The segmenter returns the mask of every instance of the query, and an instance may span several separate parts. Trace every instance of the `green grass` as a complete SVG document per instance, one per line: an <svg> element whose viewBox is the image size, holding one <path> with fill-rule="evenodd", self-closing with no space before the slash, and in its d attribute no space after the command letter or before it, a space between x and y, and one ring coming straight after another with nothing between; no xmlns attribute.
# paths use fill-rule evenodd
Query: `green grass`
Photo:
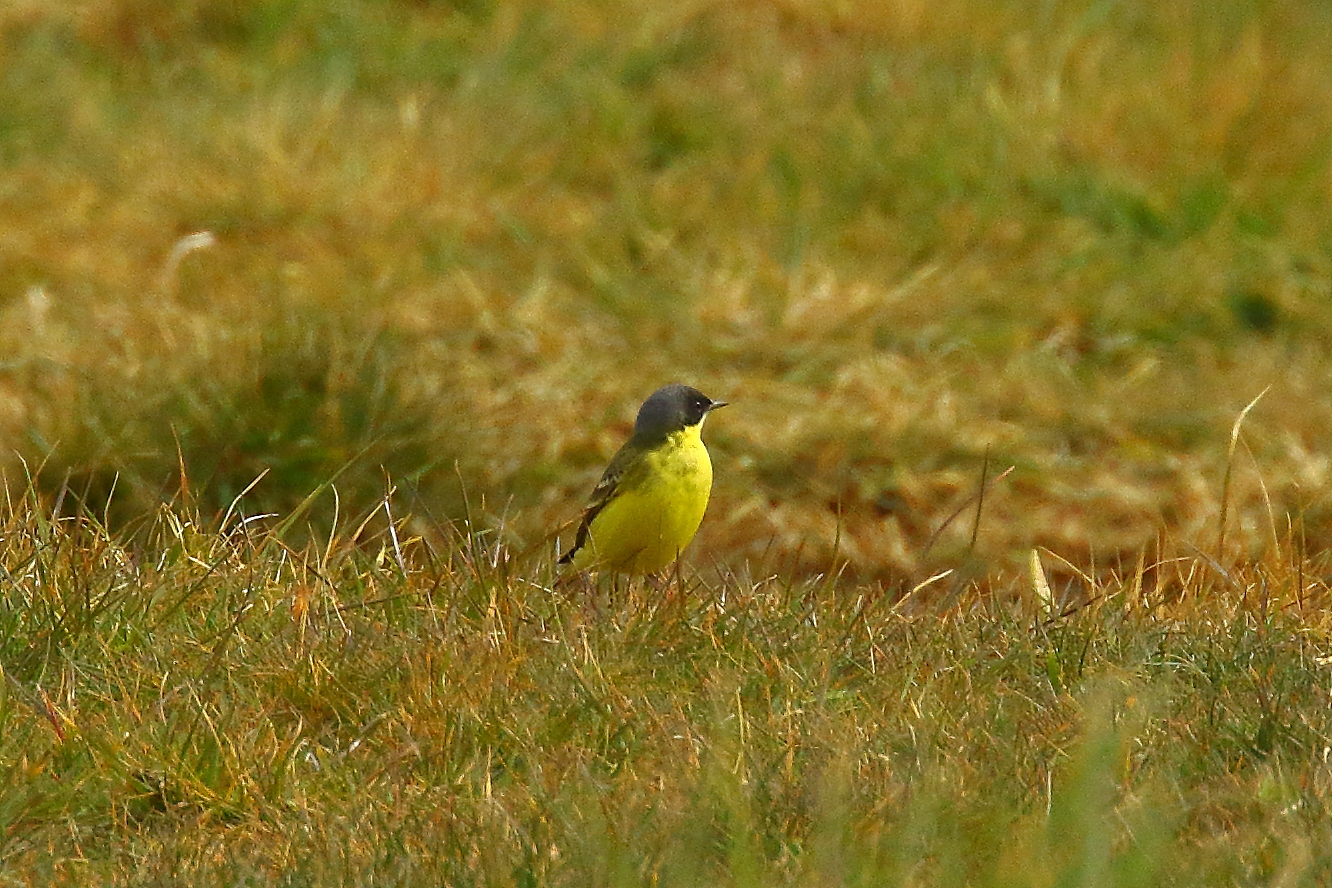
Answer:
<svg viewBox="0 0 1332 888"><path fill-rule="evenodd" d="M0 467L8 497L0 519L0 881L18 884L828 884L991 885L1318 884L1327 880L1327 565L1332 301L1332 21L1320 4L861 2L782 1L764 4L316 0L19 0L0 6ZM733 403L706 430L718 480L704 529L669 589L555 586L549 558L647 393L675 379Z"/></svg>
<svg viewBox="0 0 1332 888"><path fill-rule="evenodd" d="M109 535L87 514L54 519L25 499L4 513L6 597L0 615L3 871L11 884L725 884L1113 885L1317 883L1328 877L1327 676L1327 594L1317 564L1220 565L1172 557L1095 588L1057 588L1095 601L1050 618L1033 589L1006 601L970 587L937 603L815 581L729 576L714 584L685 576L662 589L551 587L548 567L520 566L484 536L457 536L446 550L400 537L401 561L387 532L358 547L341 531L324 544L291 551L260 521L220 534L178 509L164 508L131 546Z"/></svg>

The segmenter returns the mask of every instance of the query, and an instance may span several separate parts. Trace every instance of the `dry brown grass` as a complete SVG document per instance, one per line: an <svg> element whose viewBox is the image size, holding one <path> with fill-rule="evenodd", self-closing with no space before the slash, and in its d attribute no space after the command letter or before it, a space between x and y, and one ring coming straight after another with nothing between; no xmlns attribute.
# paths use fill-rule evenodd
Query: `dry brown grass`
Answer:
<svg viewBox="0 0 1332 888"><path fill-rule="evenodd" d="M987 498L975 554L995 572L1020 570L1032 546L1045 546L1085 568L1131 562L1163 532L1205 546L1215 535L1230 422L1269 383L1274 389L1249 419L1231 493L1236 543L1259 555L1273 520L1325 537L1327 467L1318 450L1332 419L1326 388L1328 140L1332 132L1325 12L1303 3L1226 10L1179 2L1150 10L1078 5L1036 16L1005 4L669 4L665 6L352 4L334 13L303 2L192 4L104 1L6 7L6 199L0 202L5 371L0 383L0 432L9 451L46 465L44 483L102 494L117 480L128 516L177 490L178 445L194 483L218 512L265 468L252 508L288 508L337 471L344 498L369 509L391 475L418 491L427 522L462 516L464 486L479 520L534 548L571 517L645 392L678 377L737 404L709 428L719 486L694 560L735 566L769 552L801 572L842 565L861 576L915 582L964 555L972 526L960 520L924 552L945 517L975 492L986 452L995 470L1017 467ZM168 270L173 244L202 229L217 239Z"/></svg>

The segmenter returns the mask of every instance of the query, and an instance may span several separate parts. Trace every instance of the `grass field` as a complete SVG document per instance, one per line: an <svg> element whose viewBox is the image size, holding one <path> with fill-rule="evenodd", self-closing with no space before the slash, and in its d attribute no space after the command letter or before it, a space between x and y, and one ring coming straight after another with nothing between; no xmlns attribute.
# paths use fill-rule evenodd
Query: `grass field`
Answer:
<svg viewBox="0 0 1332 888"><path fill-rule="evenodd" d="M0 884L899 885L1316 885L1332 881L1329 569L1332 400L1332 10L1316 3L657 2L652 4L457 0L9 0L0 3L0 462L9 495L0 514ZM556 583L551 557L644 396L675 379L733 403L706 428L717 479L707 520L678 574L658 586Z"/></svg>

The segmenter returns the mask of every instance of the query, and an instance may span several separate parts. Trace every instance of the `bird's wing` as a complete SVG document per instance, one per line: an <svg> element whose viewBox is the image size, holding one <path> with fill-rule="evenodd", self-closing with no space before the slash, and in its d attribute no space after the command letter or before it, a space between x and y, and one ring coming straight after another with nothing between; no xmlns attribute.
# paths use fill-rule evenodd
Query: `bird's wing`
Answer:
<svg viewBox="0 0 1332 888"><path fill-rule="evenodd" d="M613 500L620 490L621 482L629 475L636 475L645 469L647 463L641 459L635 460L643 454L640 449L626 444L613 457L591 494L589 503L584 512L572 546L559 560L560 565L571 562L579 550L585 545L591 524L600 512Z"/></svg>

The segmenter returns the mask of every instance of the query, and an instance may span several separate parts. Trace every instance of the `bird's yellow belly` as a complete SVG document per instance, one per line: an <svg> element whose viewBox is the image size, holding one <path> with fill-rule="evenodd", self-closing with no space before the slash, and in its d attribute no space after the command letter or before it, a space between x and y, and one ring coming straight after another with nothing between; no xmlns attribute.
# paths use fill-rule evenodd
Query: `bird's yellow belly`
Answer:
<svg viewBox="0 0 1332 888"><path fill-rule="evenodd" d="M708 454L696 430L686 430L670 445L645 457L651 464L644 483L633 490L625 490L606 505L589 529L590 566L634 574L653 573L671 564L693 537L701 524L710 496L712 470Z"/></svg>

